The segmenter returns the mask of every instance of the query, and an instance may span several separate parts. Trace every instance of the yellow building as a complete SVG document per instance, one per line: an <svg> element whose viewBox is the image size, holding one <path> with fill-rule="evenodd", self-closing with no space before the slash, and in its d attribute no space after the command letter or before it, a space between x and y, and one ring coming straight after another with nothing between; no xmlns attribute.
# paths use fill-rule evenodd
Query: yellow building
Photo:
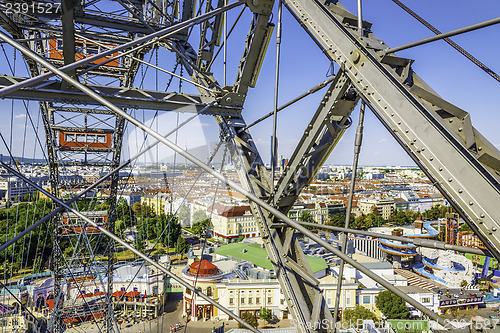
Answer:
<svg viewBox="0 0 500 333"><path fill-rule="evenodd" d="M376 207L379 215L383 218L387 220L392 213L394 212L395 208L395 202L393 198L361 198L358 202L358 207L361 213L366 215L373 212L374 208L372 207Z"/></svg>
<svg viewBox="0 0 500 333"><path fill-rule="evenodd" d="M141 205L145 205L151 209L156 215L165 214L165 205L170 202L170 198L171 198L170 194L166 193L157 193L155 194L147 194L142 196L141 199Z"/></svg>

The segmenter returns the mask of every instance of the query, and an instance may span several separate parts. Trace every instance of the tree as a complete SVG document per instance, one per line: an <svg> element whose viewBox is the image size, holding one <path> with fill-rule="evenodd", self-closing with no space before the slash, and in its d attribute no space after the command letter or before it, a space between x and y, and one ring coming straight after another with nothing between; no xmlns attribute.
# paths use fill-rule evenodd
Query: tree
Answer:
<svg viewBox="0 0 500 333"><path fill-rule="evenodd" d="M71 257L73 255L74 249L72 246L69 246L65 248L63 252L64 257Z"/></svg>
<svg viewBox="0 0 500 333"><path fill-rule="evenodd" d="M439 218L444 218L448 209L447 207L439 205L438 205L431 207L431 209L425 211L423 215L424 215L424 217L431 220L435 220Z"/></svg>
<svg viewBox="0 0 500 333"><path fill-rule="evenodd" d="M157 217L157 234L162 244L170 246L174 245L181 236L181 227L177 217L172 214L163 215L163 214Z"/></svg>
<svg viewBox="0 0 500 333"><path fill-rule="evenodd" d="M371 208L371 213L377 216L381 214L380 213L378 207L375 205L374 204Z"/></svg>
<svg viewBox="0 0 500 333"><path fill-rule="evenodd" d="M135 214L139 216L141 216L141 206L140 202L136 202L132 205L132 209Z"/></svg>
<svg viewBox="0 0 500 333"><path fill-rule="evenodd" d="M125 223L123 220L117 220L115 223L115 234L120 235L124 232L125 228L126 228Z"/></svg>
<svg viewBox="0 0 500 333"><path fill-rule="evenodd" d="M205 211L201 210L196 210L198 211L194 212L191 223L196 223L204 220L208 218L208 217Z"/></svg>
<svg viewBox="0 0 500 333"><path fill-rule="evenodd" d="M310 223L316 223L316 222L313 215L307 210L303 210L299 218L300 221ZM310 226L305 226L306 229L311 230L315 229L314 227Z"/></svg>
<svg viewBox="0 0 500 333"><path fill-rule="evenodd" d="M189 225L190 219L190 212L188 206L184 205L181 205L178 210L177 212L177 216L182 225Z"/></svg>
<svg viewBox="0 0 500 333"><path fill-rule="evenodd" d="M376 305L379 310L385 315L387 319L405 319L409 318L409 311L404 300L390 291L386 290L379 293L376 297Z"/></svg>
<svg viewBox="0 0 500 333"><path fill-rule="evenodd" d="M191 228L194 234L201 236L206 234L208 228L210 224L210 219L206 219L193 224Z"/></svg>
<svg viewBox="0 0 500 333"><path fill-rule="evenodd" d="M189 249L189 245L184 238L180 237L179 238L176 244L175 251L175 252L179 254L183 254L187 253Z"/></svg>
<svg viewBox="0 0 500 333"><path fill-rule="evenodd" d="M137 250L141 251L143 250L145 246L144 245L144 241L139 237L137 238L136 238L134 246Z"/></svg>
<svg viewBox="0 0 500 333"><path fill-rule="evenodd" d="M254 327L256 327L258 326L258 322L257 318L253 313L249 312L245 312L241 315L241 319L242 319L250 325ZM246 328L240 323L238 323L238 327L241 328Z"/></svg>
<svg viewBox="0 0 500 333"><path fill-rule="evenodd" d="M353 323L357 323L358 319L365 320L376 320L376 317L373 312L362 306L358 305L356 305L354 309L345 309L343 314L344 320L344 321Z"/></svg>
<svg viewBox="0 0 500 333"><path fill-rule="evenodd" d="M458 229L460 231L470 231L472 230L467 223L462 223Z"/></svg>
<svg viewBox="0 0 500 333"><path fill-rule="evenodd" d="M265 308L262 308L259 313L259 318L268 322L272 319L272 312L269 310Z"/></svg>

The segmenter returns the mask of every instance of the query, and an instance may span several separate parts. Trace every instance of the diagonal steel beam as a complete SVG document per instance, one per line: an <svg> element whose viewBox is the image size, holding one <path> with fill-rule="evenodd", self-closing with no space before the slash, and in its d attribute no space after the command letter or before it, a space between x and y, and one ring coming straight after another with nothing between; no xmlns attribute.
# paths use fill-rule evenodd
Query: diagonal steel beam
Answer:
<svg viewBox="0 0 500 333"><path fill-rule="evenodd" d="M320 320L332 321L331 315L327 308L323 297L318 287L318 282L312 276L312 272L292 229L288 228L277 229L272 227L275 221L273 217L256 203L250 202L252 212L257 222L261 236L274 268L282 291L285 296L291 315L300 323L299 328L301 332L308 332L307 323L313 321L317 314ZM236 165L239 178L245 190L264 200L272 194L272 182L248 130L241 130L247 126L242 119L226 119L219 121L223 138L230 143L232 159Z"/></svg>
<svg viewBox="0 0 500 333"><path fill-rule="evenodd" d="M68 65L76 61L75 43L74 14L74 0L62 0L61 5L62 8L61 19L63 35L62 41L63 43L63 49L64 65ZM72 69L67 73L76 79L76 69ZM69 87L62 87L66 89Z"/></svg>
<svg viewBox="0 0 500 333"><path fill-rule="evenodd" d="M311 182L342 136L350 123L350 114L360 98L355 93L349 90L351 83L343 70L339 70L332 82L317 110L305 131L282 174L276 186L275 195L268 201L280 207L281 211L288 212L303 188Z"/></svg>

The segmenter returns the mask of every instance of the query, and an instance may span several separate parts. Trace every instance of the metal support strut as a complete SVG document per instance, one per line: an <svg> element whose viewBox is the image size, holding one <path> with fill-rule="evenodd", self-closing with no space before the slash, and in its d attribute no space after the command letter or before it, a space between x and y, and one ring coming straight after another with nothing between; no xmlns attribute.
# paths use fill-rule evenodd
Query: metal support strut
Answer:
<svg viewBox="0 0 500 333"><path fill-rule="evenodd" d="M360 111L358 124L355 138L353 162L351 174L351 178L348 203L347 206L344 226L348 229L350 220L356 180L358 163L360 151L362 143L363 129L363 125L365 110L365 104L362 100L360 107ZM339 272L337 280L337 285L334 314L334 327L336 330L336 324L338 317L338 313L340 301L345 261L341 259L339 268ZM344 255L346 253L348 234L344 233L341 250Z"/></svg>

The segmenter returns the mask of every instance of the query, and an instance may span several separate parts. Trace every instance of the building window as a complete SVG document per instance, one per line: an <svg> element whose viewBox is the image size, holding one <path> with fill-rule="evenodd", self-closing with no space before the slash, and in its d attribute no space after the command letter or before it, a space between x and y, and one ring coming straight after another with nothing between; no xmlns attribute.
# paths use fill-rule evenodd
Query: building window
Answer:
<svg viewBox="0 0 500 333"><path fill-rule="evenodd" d="M248 300L248 304L250 305L253 304L253 298L249 298Z"/></svg>
<svg viewBox="0 0 500 333"><path fill-rule="evenodd" d="M363 304L370 304L370 296L363 296Z"/></svg>
<svg viewBox="0 0 500 333"><path fill-rule="evenodd" d="M350 297L347 297L346 300L346 305L349 306L351 305L351 301Z"/></svg>
<svg viewBox="0 0 500 333"><path fill-rule="evenodd" d="M259 305L260 303L260 297L256 297L256 304Z"/></svg>
<svg viewBox="0 0 500 333"><path fill-rule="evenodd" d="M206 293L207 291L207 296L212 296L212 288L211 287L207 287Z"/></svg>
<svg viewBox="0 0 500 333"><path fill-rule="evenodd" d="M243 306L245 303L245 298L241 298L240 301L240 302Z"/></svg>
<svg viewBox="0 0 500 333"><path fill-rule="evenodd" d="M271 304L272 302L272 297L268 297L268 304Z"/></svg>
<svg viewBox="0 0 500 333"><path fill-rule="evenodd" d="M281 299L280 302L281 305L284 305L284 299Z"/></svg>
<svg viewBox="0 0 500 333"><path fill-rule="evenodd" d="M327 299L327 303L330 307L332 302L331 298L329 298Z"/></svg>
<svg viewBox="0 0 500 333"><path fill-rule="evenodd" d="M234 305L234 299L235 298L231 297L229 299L229 305Z"/></svg>
<svg viewBox="0 0 500 333"><path fill-rule="evenodd" d="M430 298L426 297L424 297L423 299L422 297L422 302L425 303L430 303Z"/></svg>

